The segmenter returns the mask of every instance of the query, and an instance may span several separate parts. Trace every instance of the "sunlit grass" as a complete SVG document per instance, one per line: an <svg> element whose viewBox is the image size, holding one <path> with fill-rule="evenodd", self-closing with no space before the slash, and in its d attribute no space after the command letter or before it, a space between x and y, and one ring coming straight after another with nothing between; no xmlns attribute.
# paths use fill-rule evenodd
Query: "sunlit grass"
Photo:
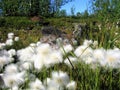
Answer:
<svg viewBox="0 0 120 90"><path fill-rule="evenodd" d="M64 63L64 61L61 63L56 64L52 66L49 68L44 67L40 72L37 72L35 68L33 66L33 69L27 70L26 77L27 75L26 82L19 87L22 89L27 89L29 86L29 82L30 82L32 78L34 82L34 78L32 77L31 79L32 74L36 76L38 78L43 82L47 77L51 77L51 72L54 71L58 71L60 70L66 72L69 76L70 80L74 80L77 84L77 86L76 90L119 90L120 88L120 72L119 68L112 68L100 66L100 64L93 63L91 64L87 64L81 60L81 56L77 58L79 62L78 61L74 68L74 66L69 57L70 56L76 57L73 51L69 53L69 54L64 51L65 55L64 58L68 58L69 61L72 67L73 68L71 68ZM2 28L0 31L1 42L3 42L6 40L8 32L13 32L15 35L16 36L20 37L20 41L14 43L14 45L6 48L8 50L12 48L16 49L17 50L27 47L30 43L35 43L40 40L40 38L42 35L40 31L36 30L29 31L21 30L16 31L15 29L11 29L9 30ZM103 27L101 31L92 32L91 29L89 33L88 32L88 37L90 40L94 40L98 41L98 45L97 48L101 48L102 47L105 49L112 49L117 46L119 49L120 45L120 41L119 43L120 36L118 33L116 36L115 31L116 33L115 28L110 29L112 30L107 30L107 29ZM86 33L85 32L82 38L81 36L80 42L81 45L83 40L84 41ZM1 69L1 74L2 72L3 74L5 66L2 71ZM83 55L87 48L86 47L83 53ZM62 46L63 50L65 49ZM16 62L15 63L16 65Z"/></svg>

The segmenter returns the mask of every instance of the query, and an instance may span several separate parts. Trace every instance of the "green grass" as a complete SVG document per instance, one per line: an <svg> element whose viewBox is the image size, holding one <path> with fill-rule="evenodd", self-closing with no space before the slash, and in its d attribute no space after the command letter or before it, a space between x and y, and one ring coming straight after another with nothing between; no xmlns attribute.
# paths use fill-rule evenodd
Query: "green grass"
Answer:
<svg viewBox="0 0 120 90"><path fill-rule="evenodd" d="M120 88L120 70L118 69L113 69L105 67L104 68L99 66L96 68L92 69L91 66L86 64L82 62L81 62L76 65L76 68L70 68L63 63L61 64L57 64L54 66L48 69L43 69L42 72L38 73L34 71L29 71L28 74L29 76L30 72L35 74L40 80L44 80L44 78L49 77L50 77L50 72L53 70L59 70L66 71L70 77L71 80L75 80L77 83L77 90L119 90ZM116 46L120 48L120 44L119 39L120 41L120 35L115 35L115 31L116 32L120 33L119 32L119 30L117 31L116 30L115 28L111 28L111 30L108 30L104 27L102 27L102 30L95 31L91 30L94 29L91 27L89 32L88 35L89 39L96 40L99 42L99 46L97 47L103 47L106 49L114 48ZM18 42L13 46L12 47L8 47L8 49L11 48L20 49L27 46L31 43L33 42L37 42L40 38L41 36L41 32L37 30L30 31L26 31L22 30L17 31L14 29L12 29L0 28L0 38L2 38L1 42L5 41L8 32L14 32L16 36L19 36L20 38L20 42ZM53 25L61 29L61 28L65 27L66 29L67 30L71 32L72 28L72 23L75 22L80 22L80 21L75 19L75 20L67 18L58 18L60 19L55 18L53 19L48 19L49 23L50 21L51 25ZM81 37L80 42L81 40L80 44L85 39L86 35L86 33L83 34L84 37ZM23 86L21 86L22 89L28 87L29 78L27 83Z"/></svg>

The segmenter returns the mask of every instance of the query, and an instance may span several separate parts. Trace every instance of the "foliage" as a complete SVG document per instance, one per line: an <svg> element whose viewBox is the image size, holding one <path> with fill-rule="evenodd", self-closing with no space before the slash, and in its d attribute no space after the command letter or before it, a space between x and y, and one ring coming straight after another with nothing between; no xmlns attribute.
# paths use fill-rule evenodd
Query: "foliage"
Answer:
<svg viewBox="0 0 120 90"><path fill-rule="evenodd" d="M0 27L13 28L18 29L16 30L23 29L27 29L28 27L32 27L37 24L35 23L37 22L32 22L32 21L28 19L30 18L25 17L0 17Z"/></svg>
<svg viewBox="0 0 120 90"><path fill-rule="evenodd" d="M85 64L79 57L78 60L79 61L75 66L75 68L71 68L64 63L65 62L53 65L49 68L45 68L45 66L41 71L37 72L34 68L32 69L27 70L27 76L26 74L25 78L26 76L25 83L19 87L22 89L24 89L29 87L29 82L35 78L33 78L31 79L32 76L30 76L31 74L36 76L36 78L41 79L39 80L44 81L46 78L51 76L50 74L53 70L56 71L61 70L67 72L70 78L70 80L75 80L76 83L77 81L77 88L76 90L108 90L106 89L113 90L119 90L120 88L119 83L120 85L120 75L119 68L114 68L100 67L98 64L98 67L95 67L95 65L97 64L93 63L93 68L92 66L91 68L92 64ZM23 49L27 46L31 43L33 42L37 42L37 39L39 39L38 34L39 36L38 31L30 31L26 33L21 30L22 31L10 30L6 30L6 32L3 31L4 29L0 30L2 31L3 36L6 36L8 32L14 31L15 35L20 37L20 41L22 42L15 42L15 45L10 47L5 47L8 49L13 49L13 48L17 50L19 49ZM106 32L109 32L105 30L103 31L105 32L101 32L99 36L98 33L96 37L98 36L100 40L101 43L103 41L100 39L100 35L102 38L103 36L103 40L107 41L108 39L106 38L113 38L113 32L107 36L110 36L105 38L104 37ZM11 62L4 67L9 66L9 64L17 64L19 62L18 58L13 57L16 61L17 62ZM105 44L104 42L101 46L106 47L106 45L110 42L105 42L107 43ZM68 54L70 55L66 57L73 56L74 56L74 54L75 53L71 52L72 54ZM3 68L3 71L7 69ZM20 68L19 66L18 70ZM91 34L93 33L88 33ZM26 46L24 46L25 44ZM112 50L111 48L110 50ZM7 88L6 90L8 90ZM63 18L62 19L63 21ZM83 53L84 55L84 52Z"/></svg>
<svg viewBox="0 0 120 90"><path fill-rule="evenodd" d="M104 21L108 20L111 21L119 19L120 14L119 10L120 12L120 1L118 0L92 0L92 8L93 12L99 19L103 21L104 19Z"/></svg>
<svg viewBox="0 0 120 90"><path fill-rule="evenodd" d="M72 0L1 0L0 3L0 9L2 9L4 17L5 16L34 16L39 15L48 17L50 16L54 16L55 13L58 12L61 6L69 2L74 1Z"/></svg>
<svg viewBox="0 0 120 90"><path fill-rule="evenodd" d="M75 9L74 5L71 9L71 15L74 16L75 14Z"/></svg>

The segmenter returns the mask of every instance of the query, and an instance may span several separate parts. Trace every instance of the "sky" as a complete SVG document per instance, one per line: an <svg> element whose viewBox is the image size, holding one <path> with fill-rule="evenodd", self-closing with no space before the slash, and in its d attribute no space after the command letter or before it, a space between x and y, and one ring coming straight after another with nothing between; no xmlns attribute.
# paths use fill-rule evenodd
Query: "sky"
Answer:
<svg viewBox="0 0 120 90"><path fill-rule="evenodd" d="M72 7L76 9L74 9L75 11L74 10L75 14L78 12L82 13L83 12L86 10L87 10L89 4L89 0L75 0L73 1L68 3L61 7L61 11L62 9L66 10L67 14L70 15L71 13L71 9Z"/></svg>

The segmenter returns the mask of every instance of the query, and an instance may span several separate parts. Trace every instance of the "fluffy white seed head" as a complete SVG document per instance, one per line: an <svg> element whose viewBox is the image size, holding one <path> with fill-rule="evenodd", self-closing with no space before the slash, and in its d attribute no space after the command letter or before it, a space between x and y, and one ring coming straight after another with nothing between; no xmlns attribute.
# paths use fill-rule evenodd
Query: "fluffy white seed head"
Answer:
<svg viewBox="0 0 120 90"><path fill-rule="evenodd" d="M44 63L46 67L50 67L50 66L55 64L60 63L64 60L63 59L62 55L60 51L53 51L48 57L50 58L47 58L47 59Z"/></svg>
<svg viewBox="0 0 120 90"><path fill-rule="evenodd" d="M0 51L2 48L3 50L6 45L5 43L4 43L0 43Z"/></svg>
<svg viewBox="0 0 120 90"><path fill-rule="evenodd" d="M76 82L74 81L72 81L68 83L66 87L68 90L76 90L77 86Z"/></svg>
<svg viewBox="0 0 120 90"><path fill-rule="evenodd" d="M30 83L30 90L45 90L45 88L41 81L38 79L34 80L36 81Z"/></svg>
<svg viewBox="0 0 120 90"><path fill-rule="evenodd" d="M56 83L57 84L61 86L66 86L69 82L69 77L66 72L62 72L62 71L57 72L53 71L52 74L52 81L53 79Z"/></svg>
<svg viewBox="0 0 120 90"><path fill-rule="evenodd" d="M73 50L73 48L71 44L66 44L68 45L65 45L62 47L60 49L63 54L63 55Z"/></svg>
<svg viewBox="0 0 120 90"><path fill-rule="evenodd" d="M35 61L34 59L34 65L35 69L39 71L43 68L44 64L45 57L44 57L41 55L35 55L34 57Z"/></svg>
<svg viewBox="0 0 120 90"><path fill-rule="evenodd" d="M15 41L19 41L19 37L15 37L14 40Z"/></svg>
<svg viewBox="0 0 120 90"><path fill-rule="evenodd" d="M10 49L8 52L8 53L10 56L11 57L15 55L16 55L16 50L14 49Z"/></svg>
<svg viewBox="0 0 120 90"><path fill-rule="evenodd" d="M9 46L12 46L14 42L12 39L7 39L5 44Z"/></svg>
<svg viewBox="0 0 120 90"><path fill-rule="evenodd" d="M75 66L78 63L77 58L73 57L70 56L64 60L64 63L69 66L70 68L72 68L72 66L71 63ZM71 63L70 63L71 60ZM69 60L68 59L69 58ZM69 60L70 60L70 61Z"/></svg>
<svg viewBox="0 0 120 90"><path fill-rule="evenodd" d="M24 61L33 62L33 59L32 58L35 53L34 50L34 48L28 47L24 48L26 49L22 49L17 51L17 55L20 61L24 62L26 62Z"/></svg>
<svg viewBox="0 0 120 90"><path fill-rule="evenodd" d="M5 73L8 74L18 73L18 66L15 64L9 64L11 65L7 65L5 68Z"/></svg>
<svg viewBox="0 0 120 90"><path fill-rule="evenodd" d="M105 60L106 60L106 64L111 67L115 68L119 68L120 66L120 51L108 50L107 49Z"/></svg>
<svg viewBox="0 0 120 90"><path fill-rule="evenodd" d="M84 57L92 55L93 51L91 48L84 45L83 45L81 46L80 46L77 48L76 49L74 52L77 57L82 56L80 57Z"/></svg>
<svg viewBox="0 0 120 90"><path fill-rule="evenodd" d="M94 43L93 42L92 40L91 40L84 40L83 45L88 46Z"/></svg>
<svg viewBox="0 0 120 90"><path fill-rule="evenodd" d="M36 52L41 55L45 56L51 53L52 51L52 49L49 44L42 44L36 48Z"/></svg>
<svg viewBox="0 0 120 90"><path fill-rule="evenodd" d="M33 66L31 62L22 62L20 66L20 70L28 70L32 69Z"/></svg>
<svg viewBox="0 0 120 90"><path fill-rule="evenodd" d="M25 77L25 72L20 72L22 73L10 74L5 74L3 77L5 84L6 87L12 88L14 86L18 86L24 83L25 82L24 75Z"/></svg>
<svg viewBox="0 0 120 90"><path fill-rule="evenodd" d="M8 39L13 39L14 35L14 33L10 32L12 33L8 33Z"/></svg>

